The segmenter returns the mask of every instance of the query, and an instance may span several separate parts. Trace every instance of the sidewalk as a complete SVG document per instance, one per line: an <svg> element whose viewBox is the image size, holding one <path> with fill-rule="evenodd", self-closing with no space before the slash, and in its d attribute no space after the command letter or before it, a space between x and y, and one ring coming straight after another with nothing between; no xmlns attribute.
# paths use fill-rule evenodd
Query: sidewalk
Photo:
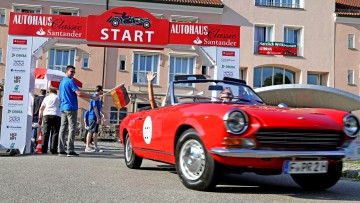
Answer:
<svg viewBox="0 0 360 203"><path fill-rule="evenodd" d="M123 147L121 143L120 142L110 141L98 141L98 147L105 151L114 150L123 150ZM80 152L84 152L85 148L85 144L84 142L80 140L76 140L74 144L75 146L75 150ZM89 145L92 147L93 147L93 145Z"/></svg>

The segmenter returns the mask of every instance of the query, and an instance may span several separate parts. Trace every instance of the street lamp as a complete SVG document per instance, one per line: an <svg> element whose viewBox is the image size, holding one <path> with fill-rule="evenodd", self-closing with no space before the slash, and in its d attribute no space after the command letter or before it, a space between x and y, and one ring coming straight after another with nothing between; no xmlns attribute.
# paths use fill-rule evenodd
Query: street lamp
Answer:
<svg viewBox="0 0 360 203"><path fill-rule="evenodd" d="M132 108L132 112L135 112L135 104L137 97L137 96L134 92L132 95L131 93L130 99L131 97Z"/></svg>

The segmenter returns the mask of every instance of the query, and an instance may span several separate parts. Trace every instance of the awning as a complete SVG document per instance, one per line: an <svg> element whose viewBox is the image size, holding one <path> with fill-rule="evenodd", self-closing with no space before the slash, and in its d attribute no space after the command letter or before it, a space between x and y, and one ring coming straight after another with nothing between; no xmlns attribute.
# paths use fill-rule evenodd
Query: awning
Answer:
<svg viewBox="0 0 360 203"><path fill-rule="evenodd" d="M263 99L266 104L271 105L277 105L280 103L284 103L290 107L303 108L325 108L336 109L350 112L353 111L360 110L360 96L352 94L348 92L330 87L314 85L289 84L285 85L281 85L269 86L261 88L254 89L257 94Z"/></svg>

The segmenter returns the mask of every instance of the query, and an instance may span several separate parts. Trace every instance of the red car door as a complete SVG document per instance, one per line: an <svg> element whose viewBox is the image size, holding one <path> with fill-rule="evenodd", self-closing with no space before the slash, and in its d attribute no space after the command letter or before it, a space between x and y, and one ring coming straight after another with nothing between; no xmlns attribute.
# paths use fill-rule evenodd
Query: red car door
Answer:
<svg viewBox="0 0 360 203"><path fill-rule="evenodd" d="M164 149L163 148L163 143L161 138L162 134L163 111L162 108L156 108L158 109L149 110L137 113L138 114L137 121L136 125L138 130L135 142L136 142L136 148L143 151L143 152L152 156L158 156L163 153Z"/></svg>

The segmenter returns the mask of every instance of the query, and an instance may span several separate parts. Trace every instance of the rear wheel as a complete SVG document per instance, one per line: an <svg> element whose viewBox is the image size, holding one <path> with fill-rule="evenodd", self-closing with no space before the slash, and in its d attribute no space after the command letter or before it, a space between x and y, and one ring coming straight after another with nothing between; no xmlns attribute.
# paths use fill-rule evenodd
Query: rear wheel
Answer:
<svg viewBox="0 0 360 203"><path fill-rule="evenodd" d="M182 182L187 188L191 189L204 191L205 190L209 190L215 187L218 179L216 164L217 165L215 161L207 151L198 134L194 129L187 129L181 136L176 146L176 168L178 175Z"/></svg>
<svg viewBox="0 0 360 203"><path fill-rule="evenodd" d="M136 155L134 151L133 150L131 143L130 138L128 134L126 134L125 139L124 153L125 155L125 162L127 167L133 169L139 169L142 163L142 158Z"/></svg>
<svg viewBox="0 0 360 203"><path fill-rule="evenodd" d="M337 183L341 176L343 163L344 162L340 161L336 163L335 164L329 165L328 172L323 174L292 174L291 176L295 182L303 188L305 189L312 190L322 190L327 189L331 187Z"/></svg>

